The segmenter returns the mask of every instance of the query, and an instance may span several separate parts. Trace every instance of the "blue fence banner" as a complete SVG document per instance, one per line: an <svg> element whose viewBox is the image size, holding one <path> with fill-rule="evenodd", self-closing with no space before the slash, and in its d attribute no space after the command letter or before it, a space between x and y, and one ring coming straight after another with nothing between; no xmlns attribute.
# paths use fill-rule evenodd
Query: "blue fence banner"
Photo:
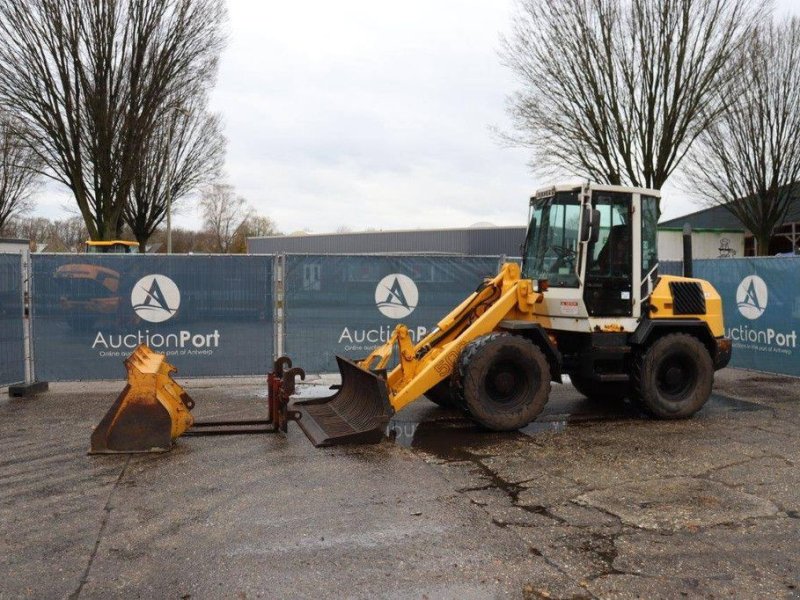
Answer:
<svg viewBox="0 0 800 600"><path fill-rule="evenodd" d="M674 275L681 276L683 273L683 265L682 261L660 261L658 267L658 273L662 275Z"/></svg>
<svg viewBox="0 0 800 600"><path fill-rule="evenodd" d="M22 278L21 254L0 254L0 386L22 382L25 379Z"/></svg>
<svg viewBox="0 0 800 600"><path fill-rule="evenodd" d="M267 373L273 353L273 260L271 256L82 255L36 255L32 257L33 336L37 379L50 381L69 380L118 379L125 375L121 362L141 342L166 355L182 377L251 375Z"/></svg>
<svg viewBox="0 0 800 600"><path fill-rule="evenodd" d="M286 330L285 351L297 366L301 366L309 372L336 372L335 354L362 359L389 338L398 323L407 325L414 340L420 339L480 284L484 278L497 275L499 257L288 255L286 259Z"/></svg>
<svg viewBox="0 0 800 600"><path fill-rule="evenodd" d="M768 372L800 376L800 348L797 341L800 324L800 257L766 257L761 258L708 259L694 261L694 276L707 280L717 289L723 300L726 335L733 340L732 366Z"/></svg>

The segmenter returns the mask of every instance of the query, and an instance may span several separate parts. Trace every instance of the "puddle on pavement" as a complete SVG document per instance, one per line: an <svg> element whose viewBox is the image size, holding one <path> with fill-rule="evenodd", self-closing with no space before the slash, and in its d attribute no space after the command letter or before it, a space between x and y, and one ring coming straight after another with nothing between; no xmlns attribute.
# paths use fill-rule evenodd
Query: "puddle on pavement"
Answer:
<svg viewBox="0 0 800 600"><path fill-rule="evenodd" d="M295 392L292 397L296 399L303 399L321 397L326 397L335 394L336 390L331 388L331 384L327 383L320 383L312 382L310 383L298 383L295 388ZM266 387L265 388L256 392L256 396L260 398L267 398L268 394Z"/></svg>
<svg viewBox="0 0 800 600"><path fill-rule="evenodd" d="M568 423L566 419L565 420L551 421L534 421L517 431L523 434L531 437L535 437L539 434L544 433L561 433L565 431Z"/></svg>
<svg viewBox="0 0 800 600"><path fill-rule="evenodd" d="M483 431L471 421L465 418L457 418L444 420L416 421L393 419L387 428L387 432L390 438L399 445L424 451L446 461L454 461L467 460L474 454L480 454L480 448L498 442L503 436L516 435L515 433L507 434Z"/></svg>
<svg viewBox="0 0 800 600"><path fill-rule="evenodd" d="M753 412L767 410L771 410L770 407L756 403L729 397L713 393L704 407L703 411L713 412L717 411L724 412Z"/></svg>
<svg viewBox="0 0 800 600"><path fill-rule="evenodd" d="M410 418L402 413L391 420L387 428L387 435L401 446L422 450L447 461L464 460L481 452L481 448L523 435L532 438L548 434L565 432L568 426L588 426L592 423L626 420L645 420L649 418L629 403L611 405L593 404L580 399L562 403L555 408L557 412L544 413L538 420L515 432L505 433L486 431L466 417L460 415L436 417L436 413L424 411L416 418ZM748 412L771 409L765 406L716 394L713 394L701 412L707 415L731 412Z"/></svg>
<svg viewBox="0 0 800 600"><path fill-rule="evenodd" d="M518 437L521 434L533 438L546 433L560 433L566 430L567 421L536 421L515 432L494 432L485 430L467 418L459 417L419 421L398 419L393 419L387 428L387 434L396 443L402 446L421 450L448 461L467 459L469 455L480 454L481 448Z"/></svg>

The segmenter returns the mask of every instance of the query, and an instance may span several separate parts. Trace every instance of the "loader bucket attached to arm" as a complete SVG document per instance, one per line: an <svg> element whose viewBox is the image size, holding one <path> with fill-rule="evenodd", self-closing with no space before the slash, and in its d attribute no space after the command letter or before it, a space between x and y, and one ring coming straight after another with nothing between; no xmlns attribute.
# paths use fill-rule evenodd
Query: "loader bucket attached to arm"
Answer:
<svg viewBox="0 0 800 600"><path fill-rule="evenodd" d="M340 388L334 396L294 402L293 407L299 414L298 424L316 447L344 444L358 444L379 443L384 436L389 419L393 413L389 398L385 378L362 368L350 360L336 356L342 379Z"/></svg>
<svg viewBox="0 0 800 600"><path fill-rule="evenodd" d="M92 433L90 454L154 452L164 452L170 450L174 440L192 425L193 419L190 410L194 405L193 401L171 376L177 369L165 360L165 355L154 352L142 344L124 361L128 374L128 384Z"/></svg>
<svg viewBox="0 0 800 600"><path fill-rule="evenodd" d="M387 341L365 358L356 362L336 356L342 379L341 388L331 397L295 402L293 417L315 446L328 446L349 443L377 443L383 438L391 416L450 376L462 349L473 339L492 332L503 319L523 319L530 316L534 305L542 299L541 294L534 293L530 280L521 281L519 265L507 262L494 278L485 280L473 293L441 320L427 336L415 344L407 327L399 323ZM394 358L398 362L391 371L386 372Z"/></svg>

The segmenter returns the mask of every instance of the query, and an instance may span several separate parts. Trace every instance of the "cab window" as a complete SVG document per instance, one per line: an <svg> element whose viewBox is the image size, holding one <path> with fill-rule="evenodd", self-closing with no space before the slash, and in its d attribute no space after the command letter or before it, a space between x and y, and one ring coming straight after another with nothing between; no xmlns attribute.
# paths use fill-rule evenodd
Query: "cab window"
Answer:
<svg viewBox="0 0 800 600"><path fill-rule="evenodd" d="M632 266L632 248L630 218L630 194L596 192L594 196L594 206L600 213L600 230L597 242L590 245L589 252L589 273L594 276L619 277L630 277Z"/></svg>

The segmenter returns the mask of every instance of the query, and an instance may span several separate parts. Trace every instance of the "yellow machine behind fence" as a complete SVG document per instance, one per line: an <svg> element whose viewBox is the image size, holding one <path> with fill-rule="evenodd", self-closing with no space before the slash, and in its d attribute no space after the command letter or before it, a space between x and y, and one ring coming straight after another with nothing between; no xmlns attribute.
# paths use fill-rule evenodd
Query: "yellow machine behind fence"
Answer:
<svg viewBox="0 0 800 600"><path fill-rule="evenodd" d="M141 344L124 362L129 376L127 385L92 434L90 454L150 452L164 452L170 449L175 439L192 426L193 420L190 410L195 404L182 387L173 380L171 374L178 370L166 361L164 355L153 351Z"/></svg>

